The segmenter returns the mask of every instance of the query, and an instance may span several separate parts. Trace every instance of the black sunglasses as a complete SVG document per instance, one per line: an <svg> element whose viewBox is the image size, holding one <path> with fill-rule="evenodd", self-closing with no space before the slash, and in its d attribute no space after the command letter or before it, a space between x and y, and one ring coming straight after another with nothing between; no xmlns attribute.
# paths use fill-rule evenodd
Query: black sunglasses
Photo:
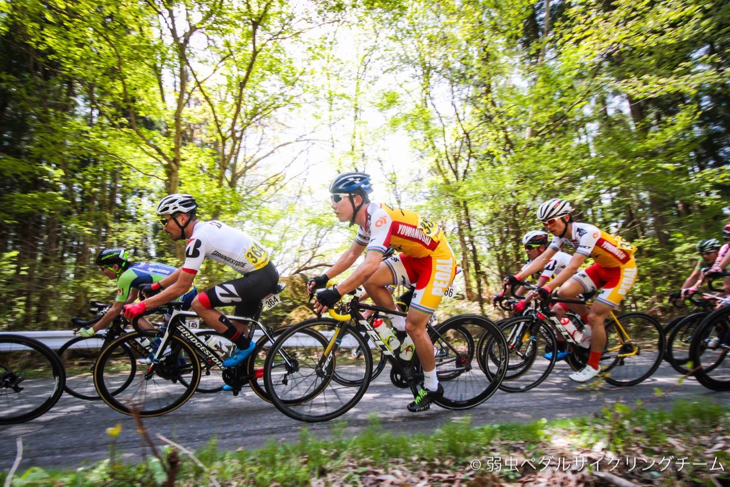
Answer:
<svg viewBox="0 0 730 487"><path fill-rule="evenodd" d="M171 218L162 218L161 217L160 222L163 227L165 227L169 221L173 219L173 217L169 217Z"/></svg>
<svg viewBox="0 0 730 487"><path fill-rule="evenodd" d="M525 244L525 247L523 247L527 250L531 250L539 247L543 244Z"/></svg>

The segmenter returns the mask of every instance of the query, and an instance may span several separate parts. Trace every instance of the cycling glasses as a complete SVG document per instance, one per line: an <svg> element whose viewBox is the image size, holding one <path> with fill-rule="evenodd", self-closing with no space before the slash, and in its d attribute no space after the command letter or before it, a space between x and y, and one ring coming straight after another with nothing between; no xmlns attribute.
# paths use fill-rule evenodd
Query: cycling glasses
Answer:
<svg viewBox="0 0 730 487"><path fill-rule="evenodd" d="M542 222L545 227L551 226L552 225L556 222L562 219L562 216L551 219L547 220L546 220Z"/></svg>
<svg viewBox="0 0 730 487"><path fill-rule="evenodd" d="M525 244L524 248L528 251L539 247L544 244Z"/></svg>
<svg viewBox="0 0 730 487"><path fill-rule="evenodd" d="M346 193L342 193L340 194L332 194L331 197L331 201L336 204L343 200L346 196L350 195Z"/></svg>
<svg viewBox="0 0 730 487"><path fill-rule="evenodd" d="M169 221L173 219L173 217L168 217L170 218L162 218L161 217L160 222L163 228L164 227L168 224Z"/></svg>

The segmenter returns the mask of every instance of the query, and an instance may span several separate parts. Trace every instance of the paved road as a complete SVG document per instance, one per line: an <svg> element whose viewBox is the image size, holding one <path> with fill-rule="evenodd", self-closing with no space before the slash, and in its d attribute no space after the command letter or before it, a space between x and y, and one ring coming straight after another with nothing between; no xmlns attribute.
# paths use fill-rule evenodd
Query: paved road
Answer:
<svg viewBox="0 0 730 487"><path fill-rule="evenodd" d="M666 363L647 381L635 387L618 389L608 386L599 393L580 389L566 378L570 368L564 363L559 363L547 381L534 390L521 394L508 394L500 391L479 407L466 411L447 411L437 407L427 412L414 415L406 411L405 406L411 399L407 391L394 388L384 374L372 385L361 403L342 418L348 422L346 435L356 435L367 427L369 414L376 412L383 428L393 432L433 432L445 423L470 415L474 425L573 417L597 413L608 403L619 401L632 405L638 400L645 400L655 397L655 388L666 390L677 384L677 375ZM24 448L21 471L33 466L71 468L108 458L110 442L105 430L120 422L123 428L116 447L129 462L139 460L146 452L132 418L114 412L103 403L82 401L65 394L52 410L40 418L25 424L0 427L0 469L9 470L16 456L16 437L22 437ZM296 441L301 428L306 427L316 436L326 438L331 435L331 424L306 425L285 417L272 406L263 402L249 390L237 397L222 393L210 395L197 394L183 407L165 416L144 420L151 435L161 434L193 450L204 446L213 436L217 437L219 450L233 451L239 448L258 448L270 441ZM688 380L670 394L651 403L651 407L666 406L673 400L683 398L727 403L728 394L709 391L693 380Z"/></svg>

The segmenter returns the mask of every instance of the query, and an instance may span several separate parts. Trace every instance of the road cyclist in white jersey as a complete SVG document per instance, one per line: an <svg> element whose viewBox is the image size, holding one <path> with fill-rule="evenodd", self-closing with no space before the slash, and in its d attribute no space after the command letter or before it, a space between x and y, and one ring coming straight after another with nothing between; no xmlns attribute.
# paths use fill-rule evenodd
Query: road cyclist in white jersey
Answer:
<svg viewBox="0 0 730 487"><path fill-rule="evenodd" d="M162 199L157 208L164 231L175 240L187 239L185 263L169 276L142 289L143 293L149 296L146 300L124 307L124 316L131 320L147 310L172 301L189 289L205 258L224 263L243 276L217 285L198 294L191 304L191 309L201 317L205 323L235 344L237 348L228 360L222 362L225 367L235 367L244 361L255 348L255 342L249 338L248 326L241 322L230 320L215 308L222 306L235 306L235 316L250 317L255 314L262 299L273 292L278 283L278 271L270 260L268 252L255 240L244 232L217 221L201 222L196 217L197 204L193 196L186 194L173 194ZM230 386L225 385L223 390L231 390Z"/></svg>
<svg viewBox="0 0 730 487"><path fill-rule="evenodd" d="M547 232L537 230L533 230L524 235L522 241L528 259L519 272L522 274L527 267L547 250L549 241L549 236ZM541 287L567 267L572 257L571 255L565 252L559 251L550 259L544 267L531 275L536 281L535 286ZM559 352L557 356L557 360L563 360L567 355L566 343L561 335L558 339L558 344ZM514 313L519 314L523 312L526 306L531 300L526 299L518 302L513 308ZM495 303L504 299L506 293L510 293L509 284L505 290L494 296ZM516 290L515 294L522 295L526 294L526 290L522 285ZM545 354L548 360L552 359L552 351Z"/></svg>

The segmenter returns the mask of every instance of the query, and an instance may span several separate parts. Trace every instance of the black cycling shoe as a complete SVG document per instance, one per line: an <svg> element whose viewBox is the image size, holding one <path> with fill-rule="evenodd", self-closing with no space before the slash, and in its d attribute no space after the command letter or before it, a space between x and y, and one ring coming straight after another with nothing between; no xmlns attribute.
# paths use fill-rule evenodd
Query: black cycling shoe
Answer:
<svg viewBox="0 0 730 487"><path fill-rule="evenodd" d="M431 404L436 400L441 398L444 394L444 390L441 384L439 383L437 391L432 391L422 388L412 403L407 406L407 409L411 412L421 412L429 409Z"/></svg>

